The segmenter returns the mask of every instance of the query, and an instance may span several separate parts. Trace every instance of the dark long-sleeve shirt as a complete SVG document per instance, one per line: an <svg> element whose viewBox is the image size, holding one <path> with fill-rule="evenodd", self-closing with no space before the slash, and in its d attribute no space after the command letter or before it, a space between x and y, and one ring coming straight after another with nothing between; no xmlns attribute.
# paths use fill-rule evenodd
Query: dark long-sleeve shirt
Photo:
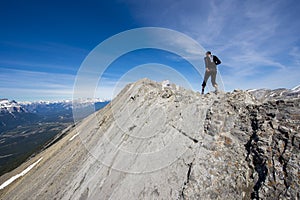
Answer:
<svg viewBox="0 0 300 200"><path fill-rule="evenodd" d="M214 61L210 61L212 60L210 58L206 56L204 59L205 63L205 67L209 69L210 70L216 71L217 69L216 65Z"/></svg>

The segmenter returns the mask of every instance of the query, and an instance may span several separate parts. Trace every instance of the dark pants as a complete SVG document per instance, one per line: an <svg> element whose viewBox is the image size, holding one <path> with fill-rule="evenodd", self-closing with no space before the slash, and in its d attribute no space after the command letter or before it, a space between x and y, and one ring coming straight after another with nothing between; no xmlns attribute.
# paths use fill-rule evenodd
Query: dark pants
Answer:
<svg viewBox="0 0 300 200"><path fill-rule="evenodd" d="M202 84L203 89L205 88L208 78L211 77L211 82L214 87L215 87L216 84L217 86L216 81L216 77L217 71L215 70L209 70L211 71L206 71L205 73L204 80Z"/></svg>

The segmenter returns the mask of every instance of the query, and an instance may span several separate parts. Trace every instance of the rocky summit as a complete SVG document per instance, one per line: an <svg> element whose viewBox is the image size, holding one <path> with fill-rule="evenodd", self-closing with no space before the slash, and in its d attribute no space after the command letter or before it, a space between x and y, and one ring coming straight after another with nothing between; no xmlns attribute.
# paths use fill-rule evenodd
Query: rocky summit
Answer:
<svg viewBox="0 0 300 200"><path fill-rule="evenodd" d="M299 95L293 95L271 98L273 94L265 98L257 98L257 92L236 90L229 93L209 93L205 95L170 84L166 85L146 79L127 85L110 104L101 110L96 112L69 129L63 138L13 171L0 177L0 199L131 199L272 199L300 199L300 102Z"/></svg>

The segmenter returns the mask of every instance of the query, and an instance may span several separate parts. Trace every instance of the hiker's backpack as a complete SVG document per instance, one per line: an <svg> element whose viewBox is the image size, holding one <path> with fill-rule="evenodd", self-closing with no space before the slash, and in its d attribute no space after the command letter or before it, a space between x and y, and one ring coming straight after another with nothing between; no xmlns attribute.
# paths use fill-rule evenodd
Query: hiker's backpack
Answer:
<svg viewBox="0 0 300 200"><path fill-rule="evenodd" d="M213 60L216 65L222 64L221 63L221 62L219 58L217 56L213 55Z"/></svg>

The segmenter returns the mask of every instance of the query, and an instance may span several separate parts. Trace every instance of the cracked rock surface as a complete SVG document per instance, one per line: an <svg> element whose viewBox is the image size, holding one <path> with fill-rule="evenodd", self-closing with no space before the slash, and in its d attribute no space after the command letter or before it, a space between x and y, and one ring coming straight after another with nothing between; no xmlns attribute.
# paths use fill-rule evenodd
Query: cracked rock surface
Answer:
<svg viewBox="0 0 300 200"><path fill-rule="evenodd" d="M109 105L82 121L63 138L58 142L10 173L0 177L0 184L10 177L18 173L39 158L43 157L42 161L27 174L0 191L0 199L137 199L300 199L300 154L300 100L298 96L286 98L258 98L250 92L236 90L230 93L209 93L204 95L172 85L166 88L160 84L147 79L143 79L135 83L126 86L120 93ZM73 139L78 132L80 134Z"/></svg>

